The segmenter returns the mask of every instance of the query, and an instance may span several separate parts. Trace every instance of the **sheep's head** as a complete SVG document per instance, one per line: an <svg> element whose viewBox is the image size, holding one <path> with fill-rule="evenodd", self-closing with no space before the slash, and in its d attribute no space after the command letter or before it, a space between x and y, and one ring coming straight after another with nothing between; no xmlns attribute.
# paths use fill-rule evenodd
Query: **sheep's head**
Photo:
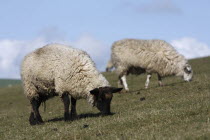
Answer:
<svg viewBox="0 0 210 140"><path fill-rule="evenodd" d="M96 88L90 91L91 94L94 95L94 105L100 110L102 114L106 115L110 114L110 106L113 95L113 93L114 93L118 92L122 90L122 88L108 87L98 87L100 88Z"/></svg>
<svg viewBox="0 0 210 140"><path fill-rule="evenodd" d="M192 80L193 74L193 72L191 66L188 64L187 63L184 67L184 72L183 76L184 80L188 82Z"/></svg>

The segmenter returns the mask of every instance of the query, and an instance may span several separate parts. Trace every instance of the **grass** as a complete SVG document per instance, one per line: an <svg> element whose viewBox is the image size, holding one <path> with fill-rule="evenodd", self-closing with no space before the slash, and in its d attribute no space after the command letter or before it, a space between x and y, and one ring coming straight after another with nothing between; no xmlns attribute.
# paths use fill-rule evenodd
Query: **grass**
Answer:
<svg viewBox="0 0 210 140"><path fill-rule="evenodd" d="M112 103L111 109L114 114L110 116L101 117L98 113L98 109L90 107L85 100L79 100L77 104L77 112L79 116L79 119L71 122L64 122L63 117L63 105L60 99L56 97L47 101L47 105L46 112L44 112L44 107L39 108L45 124L36 126L30 126L28 120L30 108L29 103L23 93L21 85L16 85L16 86L0 88L0 139L3 140L13 139L17 140L22 139L44 139L48 140L67 139L75 139L90 140L95 139L110 140L114 139L123 140L148 139L210 139L210 57L205 58L195 59L190 61L194 71L194 78L192 82L186 83L177 77L168 77L163 80L165 87L158 87L156 74L152 77L149 89L144 90L144 83L147 75L133 76L128 76L128 84L132 92L125 94L115 94ZM103 73L113 86L116 86L117 76L112 73Z"/></svg>
<svg viewBox="0 0 210 140"><path fill-rule="evenodd" d="M0 82L0 88L3 87L11 87L11 86L20 84L22 82L20 80L6 79L1 79Z"/></svg>

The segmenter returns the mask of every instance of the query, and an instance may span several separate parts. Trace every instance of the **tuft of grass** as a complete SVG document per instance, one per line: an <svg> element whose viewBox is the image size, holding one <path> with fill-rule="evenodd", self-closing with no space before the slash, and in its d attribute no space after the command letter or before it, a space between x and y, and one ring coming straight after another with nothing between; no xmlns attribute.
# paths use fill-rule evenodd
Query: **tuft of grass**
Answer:
<svg viewBox="0 0 210 140"><path fill-rule="evenodd" d="M145 90L144 85L146 78L145 74L138 76L130 75L127 79L131 92L122 94L115 94L112 103L111 108L113 115L101 117L98 110L89 106L86 100L78 100L77 105L77 112L79 116L78 120L68 122L64 122L63 113L63 105L60 99L56 97L46 102L47 105L46 112L44 112L44 107L40 107L40 111L45 124L34 126L30 126L28 121L30 109L28 100L25 97L21 85L16 85L16 86L0 88L0 139L17 139L15 140L24 139L49 139L53 140L62 139L79 139L86 140L101 139L105 140L114 139L122 140L149 139L210 139L210 57L203 58L192 60L190 62L194 71L194 77L193 81L188 83L184 82L178 77L168 77L163 80L165 87L158 87L157 76L154 74L151 80L149 89ZM113 73L103 73L113 86L117 86L117 76Z"/></svg>

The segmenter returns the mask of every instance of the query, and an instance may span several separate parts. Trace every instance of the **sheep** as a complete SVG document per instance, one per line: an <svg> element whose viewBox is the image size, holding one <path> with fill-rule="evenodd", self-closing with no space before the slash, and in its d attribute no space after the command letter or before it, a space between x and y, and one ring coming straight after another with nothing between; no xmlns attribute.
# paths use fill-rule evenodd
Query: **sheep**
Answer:
<svg viewBox="0 0 210 140"><path fill-rule="evenodd" d="M113 64L111 60L110 59L107 63L106 68L106 72L110 72L113 68L114 67Z"/></svg>
<svg viewBox="0 0 210 140"><path fill-rule="evenodd" d="M24 59L22 63L21 70L21 77L23 85L24 92L27 98L29 99L31 107L31 111L29 119L29 124L34 125L44 123L39 112L39 108L40 104L50 98L55 96L59 96L62 100L64 104L64 120L67 121L72 119L76 117L76 100L82 98L87 100L92 106L96 106L102 114L106 115L110 113L110 104L114 93L119 92L122 88L111 87L109 83L105 78L95 67L95 65L88 54L84 51L67 46L59 44L50 44L38 49L33 52L28 54ZM71 97L71 112L69 113L70 100L68 95L72 96Z"/></svg>
<svg viewBox="0 0 210 140"><path fill-rule="evenodd" d="M147 73L147 78L145 84L145 88L148 88L149 83L152 73L157 73L158 77L158 82L161 87L162 85L162 77L173 75L178 76L182 76L185 81L190 81L192 80L193 72L191 67L188 62L183 55L179 54L170 44L162 40L148 40L128 39L123 39L125 40L120 40L113 43L112 47L111 60L114 66L119 77L118 84L119 85L123 86L126 91L129 91L128 84L127 86L126 79L126 75L131 74L136 74Z"/></svg>

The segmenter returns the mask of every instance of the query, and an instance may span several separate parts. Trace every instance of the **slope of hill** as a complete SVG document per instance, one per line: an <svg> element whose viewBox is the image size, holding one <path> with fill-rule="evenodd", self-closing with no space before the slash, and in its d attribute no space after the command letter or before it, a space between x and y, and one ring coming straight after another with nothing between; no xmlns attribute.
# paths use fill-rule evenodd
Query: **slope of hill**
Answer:
<svg viewBox="0 0 210 140"><path fill-rule="evenodd" d="M0 87L11 87L11 86L20 84L22 82L20 80L6 79L0 79Z"/></svg>
<svg viewBox="0 0 210 140"><path fill-rule="evenodd" d="M154 74L151 80L149 89L144 89L144 83L147 75L133 76L135 75L128 76L128 82L131 92L122 94L115 94L112 102L111 109L114 115L106 116L100 116L97 109L88 105L87 101L83 100L79 100L77 103L78 119L70 122L64 122L63 113L63 105L60 99L56 97L47 101L47 107L45 113L43 107L39 108L45 124L36 126L30 126L28 121L30 109L29 103L23 94L22 87L19 85L13 86L9 88L5 87L0 89L0 139L52 139L84 139L88 140L99 139L107 140L114 139L124 140L153 139L210 139L210 57L191 60L190 62L194 71L194 77L192 82L185 82L177 77L168 77L163 79L164 87L158 87L157 76ZM117 86L117 76L113 73L103 73L113 86Z"/></svg>

